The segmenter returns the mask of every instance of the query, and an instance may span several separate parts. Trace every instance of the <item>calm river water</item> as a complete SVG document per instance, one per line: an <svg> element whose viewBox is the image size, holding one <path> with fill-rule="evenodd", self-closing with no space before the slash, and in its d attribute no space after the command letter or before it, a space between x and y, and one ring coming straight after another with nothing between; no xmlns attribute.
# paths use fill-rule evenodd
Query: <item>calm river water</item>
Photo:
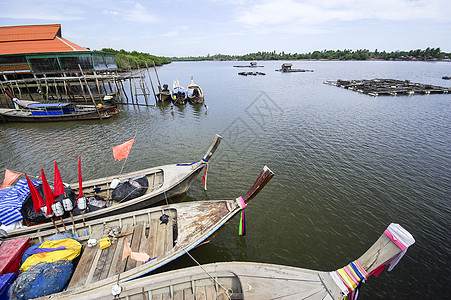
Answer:
<svg viewBox="0 0 451 300"><path fill-rule="evenodd" d="M232 199L244 193L251 185L265 164L276 174L263 191L254 199L246 210L247 236L238 237L238 217L234 218L208 245L191 252L200 263L223 261L255 261L323 270L334 270L359 257L373 244L391 222L399 223L412 233L416 242L392 272L384 272L377 278L371 277L362 288L361 299L383 298L388 299L449 299L451 292L450 272L451 132L451 95L372 97L324 84L324 80L388 78L448 86L451 82L440 79L445 75L451 75L451 63L396 62L293 62L293 68L313 69L314 73L297 73L283 74L275 71L283 62L258 62L264 68L252 69L234 68L233 65L250 62L177 62L159 68L160 80L172 87L172 80L178 78L183 86L189 85L190 74L204 90L207 108L188 105L182 108L124 106L122 114L108 120L49 124L0 124L0 167L35 174L42 168L53 177L53 161L57 160L64 182L77 181L77 157L81 154L84 180L120 173L122 162L114 162L111 147L131 139L137 130L136 140L124 169L125 172L164 164L199 160L217 132L224 138L210 165L208 176L208 191L204 191L200 176L186 195L173 201L190 201L198 199ZM163 270L194 265L189 257L184 257L166 266ZM262 71L266 76L238 76L240 71Z"/></svg>

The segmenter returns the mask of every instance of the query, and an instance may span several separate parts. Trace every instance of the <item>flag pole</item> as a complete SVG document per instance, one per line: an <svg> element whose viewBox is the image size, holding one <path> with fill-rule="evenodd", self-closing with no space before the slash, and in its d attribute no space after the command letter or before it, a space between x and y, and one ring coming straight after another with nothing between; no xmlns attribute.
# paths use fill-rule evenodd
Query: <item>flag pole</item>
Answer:
<svg viewBox="0 0 451 300"><path fill-rule="evenodd" d="M128 157L126 157L121 169L119 174L117 175L119 176L121 175L125 165L127 161L129 155L126 156ZM133 138L134 139L135 139L138 131L138 129L137 129ZM130 150L131 152L131 149Z"/></svg>

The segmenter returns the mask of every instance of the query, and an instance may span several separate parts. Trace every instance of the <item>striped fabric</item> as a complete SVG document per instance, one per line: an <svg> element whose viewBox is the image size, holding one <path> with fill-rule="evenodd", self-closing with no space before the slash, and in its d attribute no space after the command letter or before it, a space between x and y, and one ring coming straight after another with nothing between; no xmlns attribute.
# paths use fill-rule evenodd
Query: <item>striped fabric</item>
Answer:
<svg viewBox="0 0 451 300"><path fill-rule="evenodd" d="M357 260L353 262L342 268L335 271L329 273L340 289L344 295L347 295L355 290L359 285L363 281L368 277L368 274Z"/></svg>
<svg viewBox="0 0 451 300"><path fill-rule="evenodd" d="M30 193L28 185L26 179L20 179L13 188L1 190L0 195L0 222L5 225L9 225L15 222L23 219L20 211L22 206L23 202ZM41 182L31 180L35 186L38 186Z"/></svg>

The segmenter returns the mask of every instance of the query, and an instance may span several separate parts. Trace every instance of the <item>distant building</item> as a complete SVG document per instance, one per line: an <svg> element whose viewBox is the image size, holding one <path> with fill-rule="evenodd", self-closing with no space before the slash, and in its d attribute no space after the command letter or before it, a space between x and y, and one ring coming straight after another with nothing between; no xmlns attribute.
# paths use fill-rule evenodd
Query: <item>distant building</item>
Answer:
<svg viewBox="0 0 451 300"><path fill-rule="evenodd" d="M17 74L51 74L56 74L80 72L78 64L81 66L84 72L96 72L116 71L115 54L103 52L91 51L63 38L60 24L53 24L49 25L38 25L12 26L0 27L0 75Z"/></svg>

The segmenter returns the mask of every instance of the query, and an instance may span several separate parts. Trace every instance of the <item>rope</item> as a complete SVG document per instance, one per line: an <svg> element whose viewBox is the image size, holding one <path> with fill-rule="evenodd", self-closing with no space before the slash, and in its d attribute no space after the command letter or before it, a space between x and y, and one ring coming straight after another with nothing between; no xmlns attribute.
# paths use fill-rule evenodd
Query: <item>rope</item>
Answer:
<svg viewBox="0 0 451 300"><path fill-rule="evenodd" d="M228 299L230 300L233 294L233 290L231 289L227 289L215 279L212 275L208 273L198 261L182 246L184 245L178 244L191 259L207 274L210 278L224 290Z"/></svg>

